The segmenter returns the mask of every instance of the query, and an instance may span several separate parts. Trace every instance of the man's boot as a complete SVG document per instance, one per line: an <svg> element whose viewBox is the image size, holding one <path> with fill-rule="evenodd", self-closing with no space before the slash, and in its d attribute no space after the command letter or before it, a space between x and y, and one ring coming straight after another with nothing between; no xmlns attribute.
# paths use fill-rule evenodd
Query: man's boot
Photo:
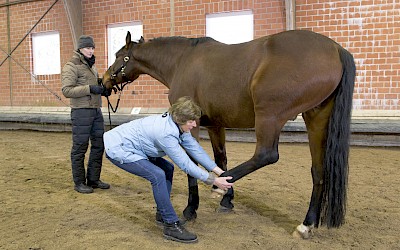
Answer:
<svg viewBox="0 0 400 250"><path fill-rule="evenodd" d="M163 234L166 239L172 240L184 243L194 243L198 240L196 235L192 233L191 233L184 228L179 221L178 222L170 223L164 223L164 227Z"/></svg>

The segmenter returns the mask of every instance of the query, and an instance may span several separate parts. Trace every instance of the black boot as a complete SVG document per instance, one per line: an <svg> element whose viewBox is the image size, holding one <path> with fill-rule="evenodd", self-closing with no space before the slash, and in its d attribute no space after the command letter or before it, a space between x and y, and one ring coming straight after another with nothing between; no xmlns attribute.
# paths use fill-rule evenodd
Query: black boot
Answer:
<svg viewBox="0 0 400 250"><path fill-rule="evenodd" d="M172 240L184 243L194 243L198 240L196 235L192 233L191 233L184 228L179 221L178 222L170 223L164 223L164 227L163 234L166 239Z"/></svg>
<svg viewBox="0 0 400 250"><path fill-rule="evenodd" d="M83 183L79 183L81 184L76 184L74 188L74 190L80 193L86 194L89 193L93 193L93 188L88 186Z"/></svg>
<svg viewBox="0 0 400 250"><path fill-rule="evenodd" d="M108 189L110 188L110 185L107 183L100 181L102 180L94 181L89 181L88 179L87 184L88 186L93 188Z"/></svg>

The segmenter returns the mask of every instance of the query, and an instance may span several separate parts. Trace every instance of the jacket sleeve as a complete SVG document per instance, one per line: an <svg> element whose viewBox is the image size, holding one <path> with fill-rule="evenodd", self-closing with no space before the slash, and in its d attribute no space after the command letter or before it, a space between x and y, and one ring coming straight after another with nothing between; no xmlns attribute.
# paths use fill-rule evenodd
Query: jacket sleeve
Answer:
<svg viewBox="0 0 400 250"><path fill-rule="evenodd" d="M77 84L78 80L78 71L77 67L73 63L69 62L63 67L61 78L62 84L62 91L63 95L67 98L77 98L85 96L90 95L90 89L89 85L79 85Z"/></svg>
<svg viewBox="0 0 400 250"><path fill-rule="evenodd" d="M209 156L197 141L191 134L190 132L185 132L180 136L181 140L181 144L182 146L191 157L197 162L209 171L212 171L217 165Z"/></svg>
<svg viewBox="0 0 400 250"><path fill-rule="evenodd" d="M203 169L197 166L189 157L186 153L184 149L180 146L178 138L177 138L172 135L166 135L158 138L157 142L158 146L162 148L162 149L171 159L175 164L187 174L204 182L206 182L209 177L209 173Z"/></svg>

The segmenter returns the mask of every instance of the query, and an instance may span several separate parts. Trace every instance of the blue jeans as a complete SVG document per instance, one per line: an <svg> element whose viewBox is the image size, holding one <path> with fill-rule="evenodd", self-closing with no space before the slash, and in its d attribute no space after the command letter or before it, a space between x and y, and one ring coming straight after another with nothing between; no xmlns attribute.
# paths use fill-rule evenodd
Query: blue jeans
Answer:
<svg viewBox="0 0 400 250"><path fill-rule="evenodd" d="M133 174L141 177L149 181L152 186L153 196L157 206L157 210L162 216L164 222L168 223L172 223L180 220L175 212L170 199L170 195L172 187L173 174L174 170L174 165L168 161L163 158L151 158L148 160L140 160L135 162L125 163L121 163L112 159L106 155L106 156L113 164L126 171Z"/></svg>

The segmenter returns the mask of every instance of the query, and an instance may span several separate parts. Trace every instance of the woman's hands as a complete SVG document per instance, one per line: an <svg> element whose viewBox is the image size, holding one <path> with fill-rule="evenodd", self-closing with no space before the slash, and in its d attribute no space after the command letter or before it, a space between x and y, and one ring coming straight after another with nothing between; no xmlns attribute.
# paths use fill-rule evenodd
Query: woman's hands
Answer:
<svg viewBox="0 0 400 250"><path fill-rule="evenodd" d="M212 192L214 192L218 195L216 196L225 195L227 191L227 190L233 186L233 185L234 184L227 181L233 178L230 176L226 176L228 177L219 177L215 178L213 185L217 186L219 188L212 188ZM212 171L218 176L225 172L220 168L217 165Z"/></svg>
<svg viewBox="0 0 400 250"><path fill-rule="evenodd" d="M233 186L233 183L228 182L227 180L229 180L233 178L230 176L227 177L219 177L215 178L213 185L217 186L218 188L222 190L226 193L227 190Z"/></svg>

